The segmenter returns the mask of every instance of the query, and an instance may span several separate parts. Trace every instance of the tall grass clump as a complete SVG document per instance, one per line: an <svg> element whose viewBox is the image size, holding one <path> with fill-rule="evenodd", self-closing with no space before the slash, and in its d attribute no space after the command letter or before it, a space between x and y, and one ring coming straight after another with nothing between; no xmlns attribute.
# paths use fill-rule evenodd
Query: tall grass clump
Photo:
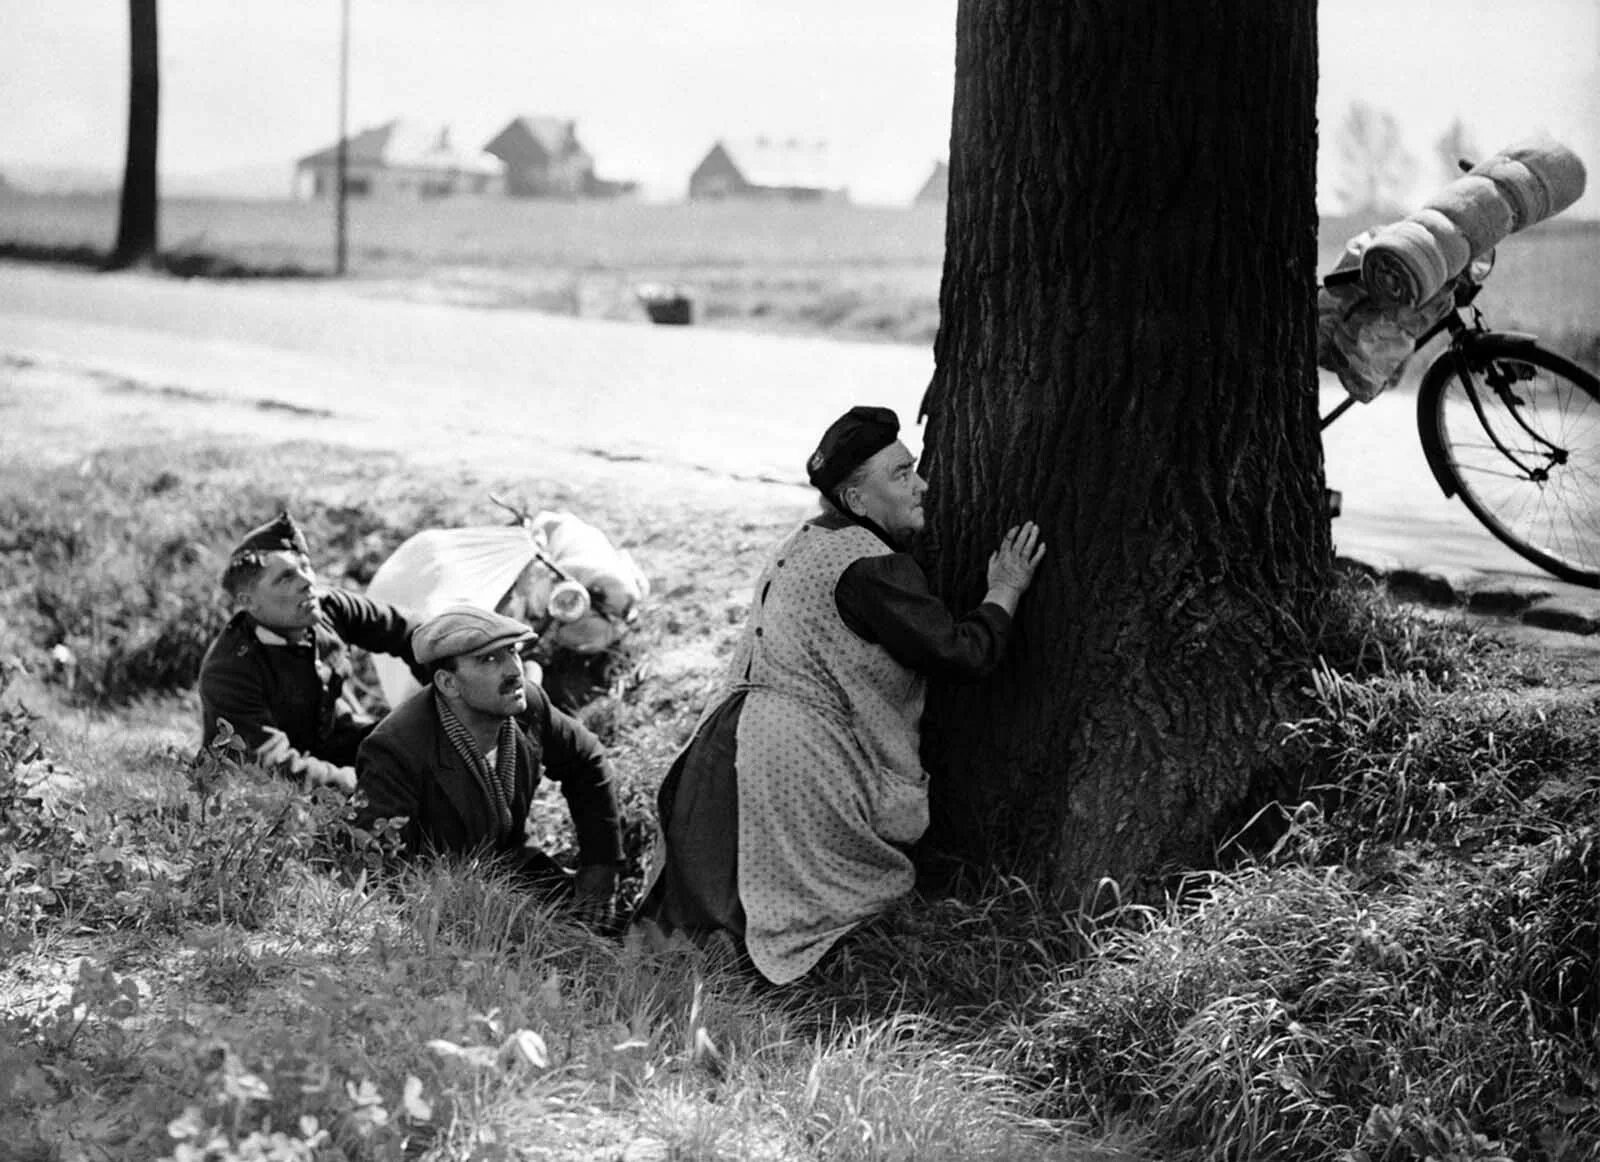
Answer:
<svg viewBox="0 0 1600 1162"><path fill-rule="evenodd" d="M830 1042L818 1042L801 1055L799 1074L770 1078L773 1106L790 1139L804 1145L808 1155L863 1162L884 1159L1007 1161L1018 1157L1046 1157L1061 1128L1032 1117L1029 1100L1012 1079L986 1061L984 1054L952 1041L935 1018L900 1013L883 1020L850 1026Z"/></svg>
<svg viewBox="0 0 1600 1162"><path fill-rule="evenodd" d="M946 1028L979 1034L1007 1024L1023 1001L1054 975L1059 965L1076 959L1083 947L1076 917L1042 898L1030 885L1013 877L991 877L973 887L970 896L906 899L846 935L808 975L785 991L785 1004L809 1027L830 1028L890 1011L937 1012Z"/></svg>
<svg viewBox="0 0 1600 1162"><path fill-rule="evenodd" d="M1447 850L1458 854L1509 849L1560 836L1600 816L1600 800L1591 775L1600 767L1600 733L1591 698L1529 688L1528 660L1474 630L1392 609L1384 599L1371 602L1365 616L1358 598L1337 624L1370 627L1334 640L1341 653L1319 656L1307 671L1297 716L1284 723L1284 744L1301 770L1299 813L1311 812L1322 825L1296 833L1295 855L1314 861L1392 862L1404 850Z"/></svg>
<svg viewBox="0 0 1600 1162"><path fill-rule="evenodd" d="M1275 678L1281 722L1277 748L1257 771L1248 795L1220 820L1215 866L1223 869L1272 849L1303 804L1325 794L1337 777L1329 769L1339 748L1331 743L1332 735L1350 734L1354 726L1327 703L1330 688L1367 703L1373 727L1406 733L1421 713L1424 693L1475 689L1490 681L1500 652L1498 642L1464 617L1424 613L1397 600L1376 578L1342 571L1310 607L1315 611L1299 625L1294 645L1279 661Z"/></svg>
<svg viewBox="0 0 1600 1162"><path fill-rule="evenodd" d="M1190 878L1204 886L1158 908L1127 907L1089 931L1089 954L1051 984L1032 1023L1036 1077L1057 1111L1100 1124L1119 1116L1150 1127L1156 1152L1170 1158L1349 1162L1590 1158L1600 1152L1600 1011L1600 920L1595 837L1600 824L1600 734L1592 699L1525 688L1526 661L1469 628L1402 609L1362 583L1339 588L1284 739L1289 764L1301 771L1297 797L1280 804L1286 824L1275 844L1241 866Z"/></svg>
<svg viewBox="0 0 1600 1162"><path fill-rule="evenodd" d="M1287 727L1290 744L1304 749L1316 777L1307 790L1328 814L1327 854L1356 859L1414 841L1469 850L1548 838L1593 815L1599 802L1590 775L1600 767L1600 739L1592 704L1567 700L1546 704L1492 690L1474 694L1449 694L1424 679L1405 674L1357 682L1324 668L1312 673L1312 711Z"/></svg>
<svg viewBox="0 0 1600 1162"><path fill-rule="evenodd" d="M1117 1112L1151 1126L1158 1148L1176 1158L1250 1160L1579 1158L1600 1147L1593 1048L1594 899L1578 938L1561 938L1578 895L1596 887L1587 845L1582 858L1559 846L1485 869L1433 869L1401 890L1375 893L1361 872L1341 867L1254 868L1219 877L1199 904L1104 932L1088 960L1055 990L1035 1034L1060 1050L1053 1082L1061 1111L1101 1117ZM1541 903L1537 885L1566 884L1566 906Z"/></svg>
<svg viewBox="0 0 1600 1162"><path fill-rule="evenodd" d="M1306 654L1329 671L1355 679L1411 676L1444 688L1474 679L1496 647L1479 626L1462 617L1429 616L1397 600L1377 578L1347 573L1338 575L1320 608L1320 616L1302 628Z"/></svg>
<svg viewBox="0 0 1600 1162"><path fill-rule="evenodd" d="M402 522L417 511L419 497L388 512L375 496L369 465L356 472L341 457L220 449L178 454L165 448L130 450L119 456L90 456L68 468L0 470L0 611L20 630L23 659L85 703L119 705L144 695L192 688L205 649L229 616L228 602L218 583L229 549L249 529L289 507L307 531L320 579L335 584L363 584L405 535Z"/></svg>

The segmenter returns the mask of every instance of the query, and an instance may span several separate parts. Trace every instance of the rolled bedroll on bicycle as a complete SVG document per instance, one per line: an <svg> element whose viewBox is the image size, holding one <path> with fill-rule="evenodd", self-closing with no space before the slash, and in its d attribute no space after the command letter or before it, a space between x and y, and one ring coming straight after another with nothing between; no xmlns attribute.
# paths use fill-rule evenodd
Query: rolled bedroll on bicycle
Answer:
<svg viewBox="0 0 1600 1162"><path fill-rule="evenodd" d="M1600 380L1593 371L1540 346L1534 335L1489 329L1474 301L1493 266L1494 247L1506 237L1557 214L1581 198L1587 181L1583 163L1570 149L1543 137L1509 147L1477 165L1461 164L1465 174L1404 219L1351 238L1334 271L1325 278L1318 294L1318 366L1335 373L1350 396L1321 421L1325 428L1357 401L1368 402L1399 382L1409 358L1442 333L1449 341L1425 371L1417 395L1417 429L1430 470L1447 497L1457 497L1486 529L1512 550L1563 581L1600 588Z"/></svg>

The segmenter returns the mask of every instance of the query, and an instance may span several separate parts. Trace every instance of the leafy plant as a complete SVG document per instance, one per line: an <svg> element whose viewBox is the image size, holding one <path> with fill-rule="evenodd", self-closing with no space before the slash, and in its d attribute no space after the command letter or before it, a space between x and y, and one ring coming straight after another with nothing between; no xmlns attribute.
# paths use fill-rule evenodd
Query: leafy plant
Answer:
<svg viewBox="0 0 1600 1162"><path fill-rule="evenodd" d="M0 553L0 598L10 603L45 671L83 702L121 704L139 696L193 687L204 651L230 615L219 584L224 553L250 523L291 505L316 547L316 563L325 579L365 582L401 538L385 518L369 507L345 504L334 495L296 503L251 476L233 490L215 480L217 465L203 456L186 463L169 455L84 460L75 470L59 470L0 494L0 526L10 530L6 553Z"/></svg>
<svg viewBox="0 0 1600 1162"><path fill-rule="evenodd" d="M44 758L44 748L34 729L40 717L7 694L19 671L15 662L0 663L0 890L0 958L25 950L46 926L48 916L59 914L84 866L92 867L87 839L81 827L73 826L74 811L47 799L36 788L36 776L50 773L51 767Z"/></svg>

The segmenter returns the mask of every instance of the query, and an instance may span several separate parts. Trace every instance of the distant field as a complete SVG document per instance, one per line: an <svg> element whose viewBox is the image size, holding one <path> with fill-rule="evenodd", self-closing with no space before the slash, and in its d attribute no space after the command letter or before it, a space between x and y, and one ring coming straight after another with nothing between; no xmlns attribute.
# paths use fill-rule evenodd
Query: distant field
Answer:
<svg viewBox="0 0 1600 1162"><path fill-rule="evenodd" d="M944 234L943 208L713 204L567 203L461 199L419 203L351 202L349 209L350 272L371 291L494 307L540 309L592 317L640 317L635 287L652 282L684 285L694 293L698 321L712 325L927 344L936 332ZM1536 331L1564 350L1595 363L1600 349L1600 223L1556 221L1505 241L1481 303L1492 324ZM250 268L327 274L333 266L334 224L328 204L169 199L163 206L163 248L174 254L227 259ZM115 229L115 200L108 197L30 197L0 194L0 249L109 248ZM1345 239L1368 223L1328 219L1320 235L1321 269L1330 269Z"/></svg>
<svg viewBox="0 0 1600 1162"><path fill-rule="evenodd" d="M561 203L532 201L456 199L421 203L349 203L349 270L374 290L486 306L541 309L592 317L637 317L643 314L633 291L641 283L687 284L693 289L698 321L717 325L929 343L937 326L937 295L943 248L943 209L724 204ZM289 202L169 200L163 205L162 244L170 252L222 255L250 266L331 272L335 229L330 205ZM0 196L0 245L108 248L115 232L115 202L105 197L40 198Z"/></svg>

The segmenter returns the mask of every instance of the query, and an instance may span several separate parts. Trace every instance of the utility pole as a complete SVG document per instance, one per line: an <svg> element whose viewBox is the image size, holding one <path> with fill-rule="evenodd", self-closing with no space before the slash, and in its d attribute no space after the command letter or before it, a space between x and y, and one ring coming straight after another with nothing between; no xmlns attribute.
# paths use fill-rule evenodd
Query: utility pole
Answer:
<svg viewBox="0 0 1600 1162"><path fill-rule="evenodd" d="M347 133L350 0L341 0L341 18L338 131L335 192L336 206L336 251L335 274L342 277L347 271L347 173L348 160Z"/></svg>

